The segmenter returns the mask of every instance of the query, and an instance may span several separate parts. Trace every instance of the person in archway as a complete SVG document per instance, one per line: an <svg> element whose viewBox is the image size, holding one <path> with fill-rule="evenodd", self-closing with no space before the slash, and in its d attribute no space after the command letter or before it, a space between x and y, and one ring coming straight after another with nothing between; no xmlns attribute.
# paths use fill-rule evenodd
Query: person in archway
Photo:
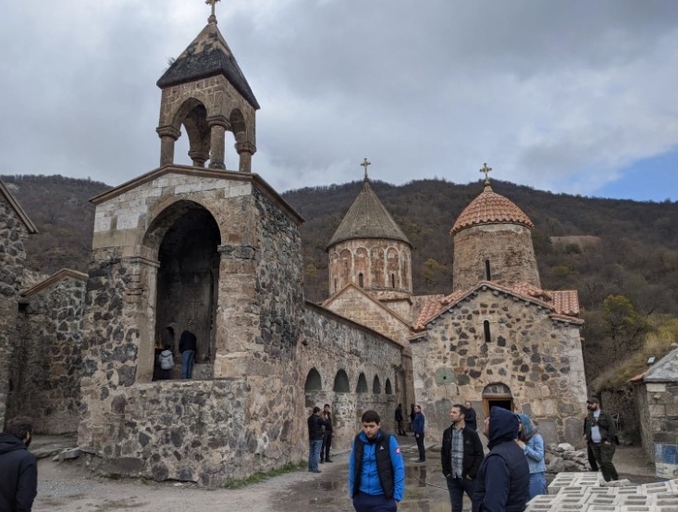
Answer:
<svg viewBox="0 0 678 512"><path fill-rule="evenodd" d="M322 417L325 421L323 437L323 441L320 453L320 463L331 463L333 462L330 457L330 453L332 444L332 439L334 435L333 428L333 423L330 404L324 404Z"/></svg>
<svg viewBox="0 0 678 512"><path fill-rule="evenodd" d="M182 365L181 374L181 379L192 379L192 374L193 366L197 351L197 340L195 335L191 332L187 330L184 330L181 335L179 343L179 350L181 354L181 361Z"/></svg>
<svg viewBox="0 0 678 512"><path fill-rule="evenodd" d="M407 436L406 432L403 425L404 418L402 408L402 404L398 404L398 405L395 411L395 419L397 426L398 431L398 435Z"/></svg>
<svg viewBox="0 0 678 512"><path fill-rule="evenodd" d="M416 462L420 463L424 463L426 460L426 455L424 442L425 428L425 417L419 405L414 408L415 412L415 416L413 422L413 430L419 453L419 458Z"/></svg>

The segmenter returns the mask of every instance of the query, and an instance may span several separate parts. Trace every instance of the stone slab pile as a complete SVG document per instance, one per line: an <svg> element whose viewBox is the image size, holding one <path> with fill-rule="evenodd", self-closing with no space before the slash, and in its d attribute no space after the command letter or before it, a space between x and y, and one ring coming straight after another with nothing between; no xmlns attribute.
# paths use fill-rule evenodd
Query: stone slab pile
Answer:
<svg viewBox="0 0 678 512"><path fill-rule="evenodd" d="M628 480L606 483L599 473L582 472L558 474L548 488L549 495L538 496L529 502L525 512L564 512L568 511L591 512L674 512L678 511L678 479L642 485L631 485Z"/></svg>

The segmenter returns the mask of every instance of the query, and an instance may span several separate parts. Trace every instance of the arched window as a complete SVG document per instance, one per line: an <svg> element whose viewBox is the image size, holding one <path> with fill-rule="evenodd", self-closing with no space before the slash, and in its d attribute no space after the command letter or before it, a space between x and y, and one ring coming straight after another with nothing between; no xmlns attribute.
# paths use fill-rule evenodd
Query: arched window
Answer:
<svg viewBox="0 0 678 512"><path fill-rule="evenodd" d="M486 259L485 262L485 269L486 279L487 281L491 281L491 276L490 263L489 259Z"/></svg>
<svg viewBox="0 0 678 512"><path fill-rule="evenodd" d="M363 273L359 273L358 277L359 285L362 289L364 286L364 278Z"/></svg>
<svg viewBox="0 0 678 512"><path fill-rule="evenodd" d="M356 391L358 393L366 393L368 392L368 388L366 380L364 373L361 373L359 377L357 386Z"/></svg>
<svg viewBox="0 0 678 512"><path fill-rule="evenodd" d="M321 377L318 371L314 368L309 371L306 379L305 388L305 392L314 391L318 391L322 390L322 386Z"/></svg>
<svg viewBox="0 0 678 512"><path fill-rule="evenodd" d="M491 342L491 338L490 325L489 321L485 320L483 324L484 326L484 341L487 343Z"/></svg>
<svg viewBox="0 0 678 512"><path fill-rule="evenodd" d="M385 385L385 392L388 396L389 395L393 394L392 387L390 380L391 379L387 379Z"/></svg>
<svg viewBox="0 0 678 512"><path fill-rule="evenodd" d="M335 377L333 391L339 393L346 393L350 392L349 381L346 372L343 370L339 370Z"/></svg>
<svg viewBox="0 0 678 512"><path fill-rule="evenodd" d="M379 378L375 375L373 383L373 394L381 394L381 386Z"/></svg>

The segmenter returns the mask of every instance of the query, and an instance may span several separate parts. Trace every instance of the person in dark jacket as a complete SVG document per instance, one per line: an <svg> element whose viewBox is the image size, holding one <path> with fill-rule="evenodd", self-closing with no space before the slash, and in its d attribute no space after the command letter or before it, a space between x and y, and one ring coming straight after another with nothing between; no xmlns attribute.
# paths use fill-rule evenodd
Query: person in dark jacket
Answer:
<svg viewBox="0 0 678 512"><path fill-rule="evenodd" d="M398 404L398 405L395 411L395 420L397 425L398 431L398 435L405 436L407 437L407 434L403 425L404 417L403 415L402 404Z"/></svg>
<svg viewBox="0 0 678 512"><path fill-rule="evenodd" d="M362 432L356 436L353 442L349 460L349 495L352 499L355 512L395 512L397 508L397 503L403 499L405 491L405 472L404 463L398 442L395 436L387 434L380 429L380 415L375 411L365 411L361 418Z"/></svg>
<svg viewBox="0 0 678 512"><path fill-rule="evenodd" d="M332 439L334 435L331 408L329 404L325 404L323 408L322 418L325 420L325 425L320 455L320 463L325 463L323 462L332 463L333 462L330 457L332 443Z"/></svg>
<svg viewBox="0 0 678 512"><path fill-rule="evenodd" d="M490 450L480 468L473 497L473 512L521 512L525 510L529 495L529 468L526 456L516 441L519 431L519 421L517 416L509 410L494 406L484 423L484 434L489 438L488 446Z"/></svg>
<svg viewBox="0 0 678 512"><path fill-rule="evenodd" d="M181 375L181 379L191 379L193 366L197 350L197 340L195 334L187 330L182 332L179 343L179 351L181 355L181 364L182 362Z"/></svg>
<svg viewBox="0 0 678 512"><path fill-rule="evenodd" d="M464 491L472 501L477 474L484 457L483 447L477 432L465 423L466 408L460 404L456 404L451 407L450 416L452 425L443 432L441 455L442 470L446 480L451 502L451 512L463 512L463 497Z"/></svg>
<svg viewBox="0 0 678 512"><path fill-rule="evenodd" d="M9 421L4 432L0 434L0 512L30 512L37 492L37 458L27 450L32 438L32 424L30 419L26 417L18 417Z"/></svg>
<svg viewBox="0 0 678 512"><path fill-rule="evenodd" d="M473 430L477 430L477 420L476 413L470 401L466 401L464 405L465 405L466 411L465 424Z"/></svg>
<svg viewBox="0 0 678 512"><path fill-rule="evenodd" d="M413 430L419 454L419 459L415 462L422 463L426 461L426 455L424 442L425 430L425 417L421 410L421 408L418 404L415 408L415 416L413 421L412 430Z"/></svg>
<svg viewBox="0 0 678 512"><path fill-rule="evenodd" d="M308 472L320 473L318 466L320 454L323 442L324 429L326 426L326 422L321 416L321 409L316 406L307 421L309 440L309 449Z"/></svg>
<svg viewBox="0 0 678 512"><path fill-rule="evenodd" d="M615 423L610 414L603 411L600 406L600 400L596 397L590 397L587 401L587 407L589 413L585 420L584 429L586 440L592 451L605 481L618 480L619 478L617 471L612 461L616 447L617 436Z"/></svg>

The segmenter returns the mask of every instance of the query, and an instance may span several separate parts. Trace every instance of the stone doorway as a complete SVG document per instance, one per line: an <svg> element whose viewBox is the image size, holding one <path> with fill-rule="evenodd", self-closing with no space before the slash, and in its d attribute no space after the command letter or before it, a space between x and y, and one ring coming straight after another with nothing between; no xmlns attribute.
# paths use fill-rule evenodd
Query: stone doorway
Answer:
<svg viewBox="0 0 678 512"><path fill-rule="evenodd" d="M485 387L482 394L484 412L486 417L488 416L491 408L496 406L504 408L510 411L514 411L514 404L512 394L510 388L506 385L502 383L494 383Z"/></svg>
<svg viewBox="0 0 678 512"><path fill-rule="evenodd" d="M193 378L211 378L213 374L212 365L214 358L215 335L214 322L217 304L217 295L219 276L219 257L218 248L221 242L219 227L210 212L195 203L184 203L181 215L170 215L172 220L161 242L158 254L159 266L157 277L156 340L164 340L169 326L174 332L173 351L175 355L175 368L172 377L179 378L180 358L178 344L182 331L188 330L195 334L197 339L197 350ZM156 351L162 348L156 345Z"/></svg>

